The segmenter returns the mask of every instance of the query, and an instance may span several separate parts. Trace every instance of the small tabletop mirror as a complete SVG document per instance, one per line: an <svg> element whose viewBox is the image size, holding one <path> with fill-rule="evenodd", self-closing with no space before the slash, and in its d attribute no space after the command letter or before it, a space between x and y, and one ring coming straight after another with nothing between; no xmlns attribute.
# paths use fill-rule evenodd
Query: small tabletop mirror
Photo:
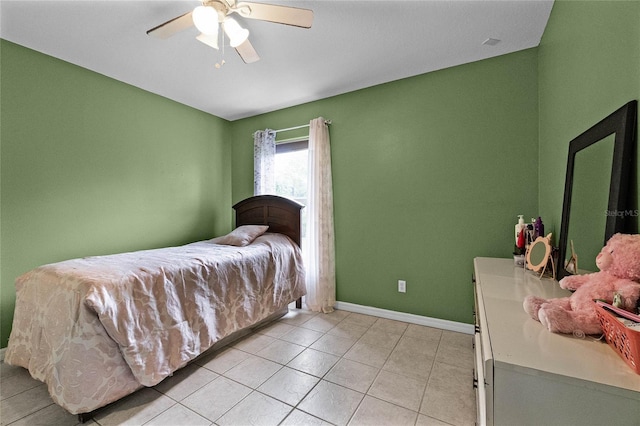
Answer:
<svg viewBox="0 0 640 426"><path fill-rule="evenodd" d="M551 263L551 270L550 272L553 278L555 278L555 265L551 254L552 250L551 245L551 232L545 237L539 236L528 248L526 255L527 268L535 272L540 272L540 277L542 277L547 270L547 266Z"/></svg>

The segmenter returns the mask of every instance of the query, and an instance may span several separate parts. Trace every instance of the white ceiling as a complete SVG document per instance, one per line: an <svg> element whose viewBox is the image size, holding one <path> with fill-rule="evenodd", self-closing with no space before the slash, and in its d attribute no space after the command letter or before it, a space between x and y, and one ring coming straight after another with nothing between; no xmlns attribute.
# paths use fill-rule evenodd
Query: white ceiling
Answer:
<svg viewBox="0 0 640 426"><path fill-rule="evenodd" d="M475 1L446 0L367 0L354 1L332 0L256 0L264 3L281 4L313 9L314 21L311 30L234 17L250 31L250 39L262 60L252 64L244 64L235 51L227 45L223 54L195 40L197 29L190 28L164 41L147 35L145 31L196 7L200 2L188 0L162 1L89 1L85 0L57 1L1 0L0 5L0 34L2 38L86 68L228 120L234 120L316 100L403 78L538 46L553 6L553 0ZM489 38L501 40L496 46L482 45ZM223 58L226 63L218 70L215 66Z"/></svg>

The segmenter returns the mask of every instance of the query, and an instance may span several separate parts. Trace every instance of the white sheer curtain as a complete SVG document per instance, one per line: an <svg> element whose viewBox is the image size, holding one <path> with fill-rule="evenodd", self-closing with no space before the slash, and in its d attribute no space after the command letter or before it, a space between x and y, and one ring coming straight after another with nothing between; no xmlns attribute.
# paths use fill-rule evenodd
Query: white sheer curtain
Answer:
<svg viewBox="0 0 640 426"><path fill-rule="evenodd" d="M332 180L329 130L326 120L321 117L310 121L309 144L308 151L309 157L307 213L307 244L304 248L306 262L306 278L307 294L305 298L305 303L310 310L328 313L332 311L336 302L335 287L335 257Z"/></svg>
<svg viewBox="0 0 640 426"><path fill-rule="evenodd" d="M271 194L275 194L275 174L274 167L276 148L275 140L277 135L272 129L267 129L262 131L256 131L254 134L254 195Z"/></svg>

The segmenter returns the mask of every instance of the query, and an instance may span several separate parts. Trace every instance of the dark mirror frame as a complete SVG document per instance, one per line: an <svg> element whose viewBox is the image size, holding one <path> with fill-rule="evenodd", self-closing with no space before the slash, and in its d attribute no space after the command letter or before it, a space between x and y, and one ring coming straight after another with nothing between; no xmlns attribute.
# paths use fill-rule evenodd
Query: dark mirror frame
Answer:
<svg viewBox="0 0 640 426"><path fill-rule="evenodd" d="M570 275L565 269L565 263L571 206L575 157L578 152L602 140L608 136L615 134L613 158L608 205L608 211L603 213L606 217L605 233L603 247L613 234L626 231L627 213L619 214L617 212L626 212L629 208L629 199L628 195L629 183L634 162L637 116L637 101L634 99L571 141L569 145L569 149L564 194L562 217L559 239L557 267L557 279L559 280L565 276Z"/></svg>

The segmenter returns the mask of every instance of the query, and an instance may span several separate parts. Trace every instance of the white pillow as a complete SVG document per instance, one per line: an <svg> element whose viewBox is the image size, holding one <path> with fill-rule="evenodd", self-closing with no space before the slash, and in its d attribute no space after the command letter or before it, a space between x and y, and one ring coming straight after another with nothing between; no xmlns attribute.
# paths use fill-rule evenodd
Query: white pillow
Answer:
<svg viewBox="0 0 640 426"><path fill-rule="evenodd" d="M212 242L216 244L230 245L234 246L243 247L250 244L258 237L265 233L269 227L265 225L244 225L235 229L225 236L213 239Z"/></svg>

